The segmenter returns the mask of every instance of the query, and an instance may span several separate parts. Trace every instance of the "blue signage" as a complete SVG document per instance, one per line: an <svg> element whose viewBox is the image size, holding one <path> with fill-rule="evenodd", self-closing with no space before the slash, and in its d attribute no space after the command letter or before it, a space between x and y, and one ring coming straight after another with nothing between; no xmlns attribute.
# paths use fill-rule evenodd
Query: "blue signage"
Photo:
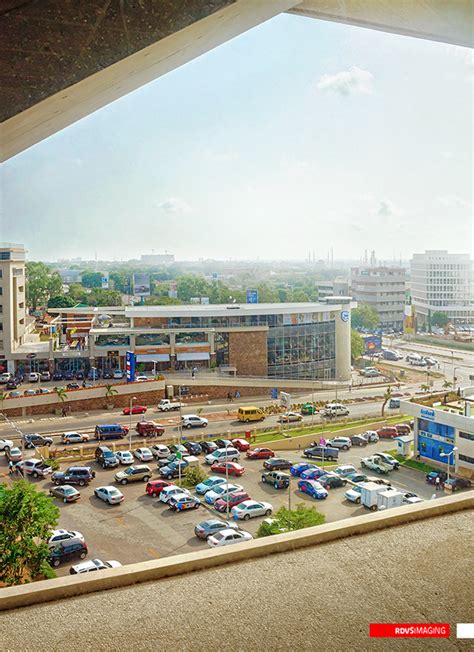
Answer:
<svg viewBox="0 0 474 652"><path fill-rule="evenodd" d="M278 399L278 389L276 388L272 388L271 391L271 398L274 399Z"/></svg>
<svg viewBox="0 0 474 652"><path fill-rule="evenodd" d="M246 302L249 304L257 304L258 302L258 291L256 290L247 290L246 295Z"/></svg>
<svg viewBox="0 0 474 652"><path fill-rule="evenodd" d="M426 419L429 420L433 420L434 422L435 416L435 411L431 409L423 408L422 407L420 414L421 417Z"/></svg>
<svg viewBox="0 0 474 652"><path fill-rule="evenodd" d="M350 318L350 312L346 310L344 310L340 312L341 320L344 322L348 322Z"/></svg>
<svg viewBox="0 0 474 652"><path fill-rule="evenodd" d="M136 373L135 366L135 353L128 351L126 353L126 378L127 382L135 382L135 374Z"/></svg>

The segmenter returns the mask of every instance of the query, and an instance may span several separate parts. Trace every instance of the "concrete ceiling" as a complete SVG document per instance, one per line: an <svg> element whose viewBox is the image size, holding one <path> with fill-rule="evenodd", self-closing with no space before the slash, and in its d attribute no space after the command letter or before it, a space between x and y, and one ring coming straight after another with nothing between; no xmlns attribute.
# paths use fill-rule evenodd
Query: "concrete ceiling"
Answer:
<svg viewBox="0 0 474 652"><path fill-rule="evenodd" d="M0 0L0 63L1 67L0 120L0 143L2 160L9 158L92 112L241 33L284 11L312 17L452 43L472 46L472 0L311 0L158 0Z"/></svg>

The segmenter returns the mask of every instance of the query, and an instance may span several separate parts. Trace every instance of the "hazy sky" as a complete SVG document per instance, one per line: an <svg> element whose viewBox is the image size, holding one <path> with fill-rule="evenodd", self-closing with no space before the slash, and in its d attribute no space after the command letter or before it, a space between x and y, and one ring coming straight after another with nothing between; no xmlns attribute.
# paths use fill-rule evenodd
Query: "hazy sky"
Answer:
<svg viewBox="0 0 474 652"><path fill-rule="evenodd" d="M389 259L429 248L445 248L459 253L472 251L472 85L474 70L471 52L467 49L283 14L88 117L5 163L3 170L3 214L0 240L26 243L30 258L54 259L68 257L127 259L145 253L170 251L179 259L216 258L305 258L310 249L323 259L332 245L335 258L359 258L365 249L375 248L378 258Z"/></svg>

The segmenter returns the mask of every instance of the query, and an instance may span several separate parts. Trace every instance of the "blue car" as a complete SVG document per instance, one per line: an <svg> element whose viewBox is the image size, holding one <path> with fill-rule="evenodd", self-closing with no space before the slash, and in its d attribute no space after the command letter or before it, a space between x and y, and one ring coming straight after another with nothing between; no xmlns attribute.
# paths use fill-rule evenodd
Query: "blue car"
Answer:
<svg viewBox="0 0 474 652"><path fill-rule="evenodd" d="M320 477L326 473L324 470L316 466L312 465L310 465L312 466L303 472L302 472L300 477L305 480L318 480L319 478Z"/></svg>
<svg viewBox="0 0 474 652"><path fill-rule="evenodd" d="M188 453L192 455L198 455L202 453L202 449L199 443L196 442L186 441L184 443L183 441L183 446L187 449Z"/></svg>
<svg viewBox="0 0 474 652"><path fill-rule="evenodd" d="M328 491L318 482L314 480L303 480L298 481L298 487L300 491L314 498L319 500L326 499L328 495Z"/></svg>
<svg viewBox="0 0 474 652"><path fill-rule="evenodd" d="M195 489L198 494L203 495L210 490L221 484L226 482L225 477L211 476L196 486Z"/></svg>
<svg viewBox="0 0 474 652"><path fill-rule="evenodd" d="M292 476L299 477L302 473L308 469L313 467L315 465L313 465L306 463L297 463L290 467L290 473Z"/></svg>

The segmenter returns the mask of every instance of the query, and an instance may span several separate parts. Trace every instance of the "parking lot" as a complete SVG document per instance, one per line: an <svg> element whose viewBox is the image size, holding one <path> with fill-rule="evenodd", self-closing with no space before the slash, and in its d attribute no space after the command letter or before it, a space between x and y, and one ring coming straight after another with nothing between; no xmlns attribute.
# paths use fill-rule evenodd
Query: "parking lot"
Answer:
<svg viewBox="0 0 474 652"><path fill-rule="evenodd" d="M203 501L200 508L179 513L175 513L157 499L145 494L145 482L136 482L125 486L117 485L113 478L117 469L104 470L94 462L89 462L96 472L95 478L88 487L77 487L82 494L78 503L66 504L54 499L60 510L59 527L80 531L84 536L89 549L88 558L115 559L124 564L153 559L209 547L207 543L198 539L194 534L194 525L200 521L217 516L217 512ZM291 503L293 507L300 502L313 506L325 516L328 522L369 513L364 507L345 500L344 493L349 486L329 490L328 498L321 501L315 500L297 490L297 479L293 478L291 484ZM243 477L229 480L241 485L253 499L270 502L275 512L282 504L288 505L288 490L280 490L261 482L262 460L247 460L243 454L241 461L246 469ZM411 491L425 499L431 498L435 488L425 483L424 474L404 467L390 473L391 484L405 491ZM354 447L348 451L341 451L339 464L352 464L360 470L360 458L375 452L389 449L391 443L383 440L364 448ZM109 484L118 486L125 496L125 500L119 505L108 505L94 496L94 487ZM254 536L263 518L256 518L240 523L242 527ZM286 451L278 454L295 463L306 459L297 451ZM30 480L46 491L53 486L50 480ZM58 569L58 575L68 574L70 566L69 562ZM159 477L156 461L148 464L153 470L153 477ZM213 474L200 455L202 466L209 476ZM443 490L436 495L445 495ZM2 458L2 468L6 464Z"/></svg>

